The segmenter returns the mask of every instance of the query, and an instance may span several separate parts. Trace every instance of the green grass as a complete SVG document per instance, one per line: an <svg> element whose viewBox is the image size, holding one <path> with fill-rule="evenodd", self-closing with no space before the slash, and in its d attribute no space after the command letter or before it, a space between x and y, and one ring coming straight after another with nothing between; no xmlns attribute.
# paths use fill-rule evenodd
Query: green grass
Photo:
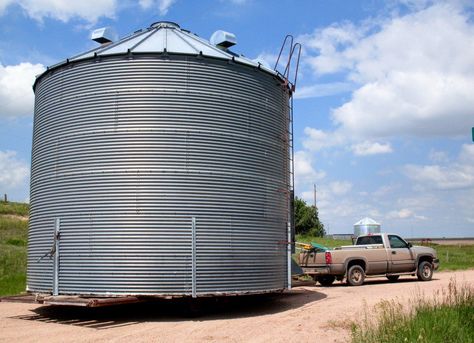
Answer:
<svg viewBox="0 0 474 343"><path fill-rule="evenodd" d="M0 202L0 295L12 295L20 293L25 290L26 278L26 257L27 233L28 221L20 218L11 217L7 215L23 216L28 213L28 205L26 204Z"/></svg>
<svg viewBox="0 0 474 343"><path fill-rule="evenodd" d="M29 210L29 204L24 203L10 202L5 203L4 201L0 201L0 215L4 215L6 214L22 216L28 216Z"/></svg>
<svg viewBox="0 0 474 343"><path fill-rule="evenodd" d="M441 245L433 244L429 245L437 251L438 257L440 260L440 270L461 270L465 269L474 268L474 245Z"/></svg>
<svg viewBox="0 0 474 343"><path fill-rule="evenodd" d="M437 293L431 301L423 297L415 298L408 302L390 301L383 301L370 317L366 314L365 319L358 323L354 323L352 327L352 343L396 343L415 342L426 343L465 343L474 342L474 290L471 286L465 285L461 287L457 286L455 282L451 281L449 287ZM408 308L408 304L413 304L413 308ZM374 323L374 318L378 319Z"/></svg>
<svg viewBox="0 0 474 343"><path fill-rule="evenodd" d="M447 270L462 270L474 268L474 245L444 245L433 244L428 245L437 251L438 257L440 260L440 271ZM304 235L297 235L296 240L299 242L314 242L329 247L335 247L343 245L350 245L353 243L349 240L336 240L325 238L316 237Z"/></svg>

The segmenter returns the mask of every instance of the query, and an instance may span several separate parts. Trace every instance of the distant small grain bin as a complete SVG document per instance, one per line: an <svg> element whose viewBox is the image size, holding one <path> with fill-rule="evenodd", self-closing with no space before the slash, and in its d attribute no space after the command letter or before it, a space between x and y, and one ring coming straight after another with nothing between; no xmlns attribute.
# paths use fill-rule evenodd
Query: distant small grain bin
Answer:
<svg viewBox="0 0 474 343"><path fill-rule="evenodd" d="M103 45L48 68L35 82L35 107L31 183L31 205L28 250L27 288L30 292L84 295L125 295L192 296L257 293L283 290L289 286L288 247L291 184L290 109L291 86L282 75L227 49L235 43L235 36L219 30L211 39L212 44L171 22L159 22L112 43L104 31L94 33L93 38Z"/></svg>
<svg viewBox="0 0 474 343"><path fill-rule="evenodd" d="M381 231L381 224L372 219L368 217L365 217L354 224L354 236L357 237L360 235L366 235L372 233L380 233Z"/></svg>

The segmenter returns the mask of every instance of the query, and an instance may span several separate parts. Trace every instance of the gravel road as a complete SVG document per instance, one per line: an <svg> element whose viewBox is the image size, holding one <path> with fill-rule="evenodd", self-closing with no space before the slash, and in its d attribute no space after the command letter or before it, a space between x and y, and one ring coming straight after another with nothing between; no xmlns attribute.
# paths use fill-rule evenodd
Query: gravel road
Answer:
<svg viewBox="0 0 474 343"><path fill-rule="evenodd" d="M474 285L474 270L435 273L433 281L421 283L412 277L402 277L398 283L388 283L384 278L370 279L362 287L349 287L339 282L330 287L313 286L297 287L287 293L277 296L267 296L237 297L218 300L214 299L206 299L199 305L199 312L192 317L188 313L189 309L183 301L164 301L115 307L90 309L66 307L49 307L32 304L0 302L0 342L138 342L323 342L346 342L350 339L349 323L359 318L374 305L384 299L397 298L402 301L406 301L421 293L431 297L435 290L447 287L451 279L455 279L458 284L467 283Z"/></svg>

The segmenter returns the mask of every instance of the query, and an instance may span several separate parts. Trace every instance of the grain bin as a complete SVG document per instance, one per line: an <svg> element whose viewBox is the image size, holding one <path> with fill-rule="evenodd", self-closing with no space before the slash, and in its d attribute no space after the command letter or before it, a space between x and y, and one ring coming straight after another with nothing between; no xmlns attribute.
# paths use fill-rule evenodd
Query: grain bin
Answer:
<svg viewBox="0 0 474 343"><path fill-rule="evenodd" d="M27 291L57 295L79 295L112 296L119 295L198 296L243 294L279 291L289 287L288 240L291 184L289 136L291 84L278 73L227 49L235 43L235 36L224 32L213 35L212 44L171 22L158 22L114 43L96 31L96 40L104 44L93 50L79 55L51 67L38 77L35 83L35 106L30 197L31 205L28 250Z"/></svg>
<svg viewBox="0 0 474 343"><path fill-rule="evenodd" d="M365 217L354 224L354 236L357 237L360 235L365 235L373 233L380 233L381 231L381 224L377 222L371 218L367 217Z"/></svg>

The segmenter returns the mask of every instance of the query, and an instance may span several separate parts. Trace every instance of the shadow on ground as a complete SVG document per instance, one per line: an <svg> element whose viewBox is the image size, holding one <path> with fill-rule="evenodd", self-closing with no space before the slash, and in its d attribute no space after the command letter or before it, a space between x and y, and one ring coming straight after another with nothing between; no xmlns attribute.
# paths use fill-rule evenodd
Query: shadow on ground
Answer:
<svg viewBox="0 0 474 343"><path fill-rule="evenodd" d="M419 280L415 277L411 277L401 278L394 282L392 282L388 280L384 277L378 277L376 278L366 278L363 285L356 287L369 287L372 285L386 284L390 284L397 285L395 284L414 283L422 283L424 282ZM354 287L347 284L345 281L341 282L336 281L333 285L329 286L328 287ZM317 284L317 288L328 288L324 287L319 284ZM433 277L432 280L438 280L437 278Z"/></svg>
<svg viewBox="0 0 474 343"><path fill-rule="evenodd" d="M43 306L33 309L34 314L11 317L10 318L71 325L99 329L106 329L136 324L144 322L150 322L159 321L164 322L192 320L199 321L222 319L231 319L272 314L302 307L306 304L326 298L325 294L312 290L300 289L278 294L240 296L234 297L221 297L190 299L156 300L140 303L97 308L91 308L67 306Z"/></svg>

